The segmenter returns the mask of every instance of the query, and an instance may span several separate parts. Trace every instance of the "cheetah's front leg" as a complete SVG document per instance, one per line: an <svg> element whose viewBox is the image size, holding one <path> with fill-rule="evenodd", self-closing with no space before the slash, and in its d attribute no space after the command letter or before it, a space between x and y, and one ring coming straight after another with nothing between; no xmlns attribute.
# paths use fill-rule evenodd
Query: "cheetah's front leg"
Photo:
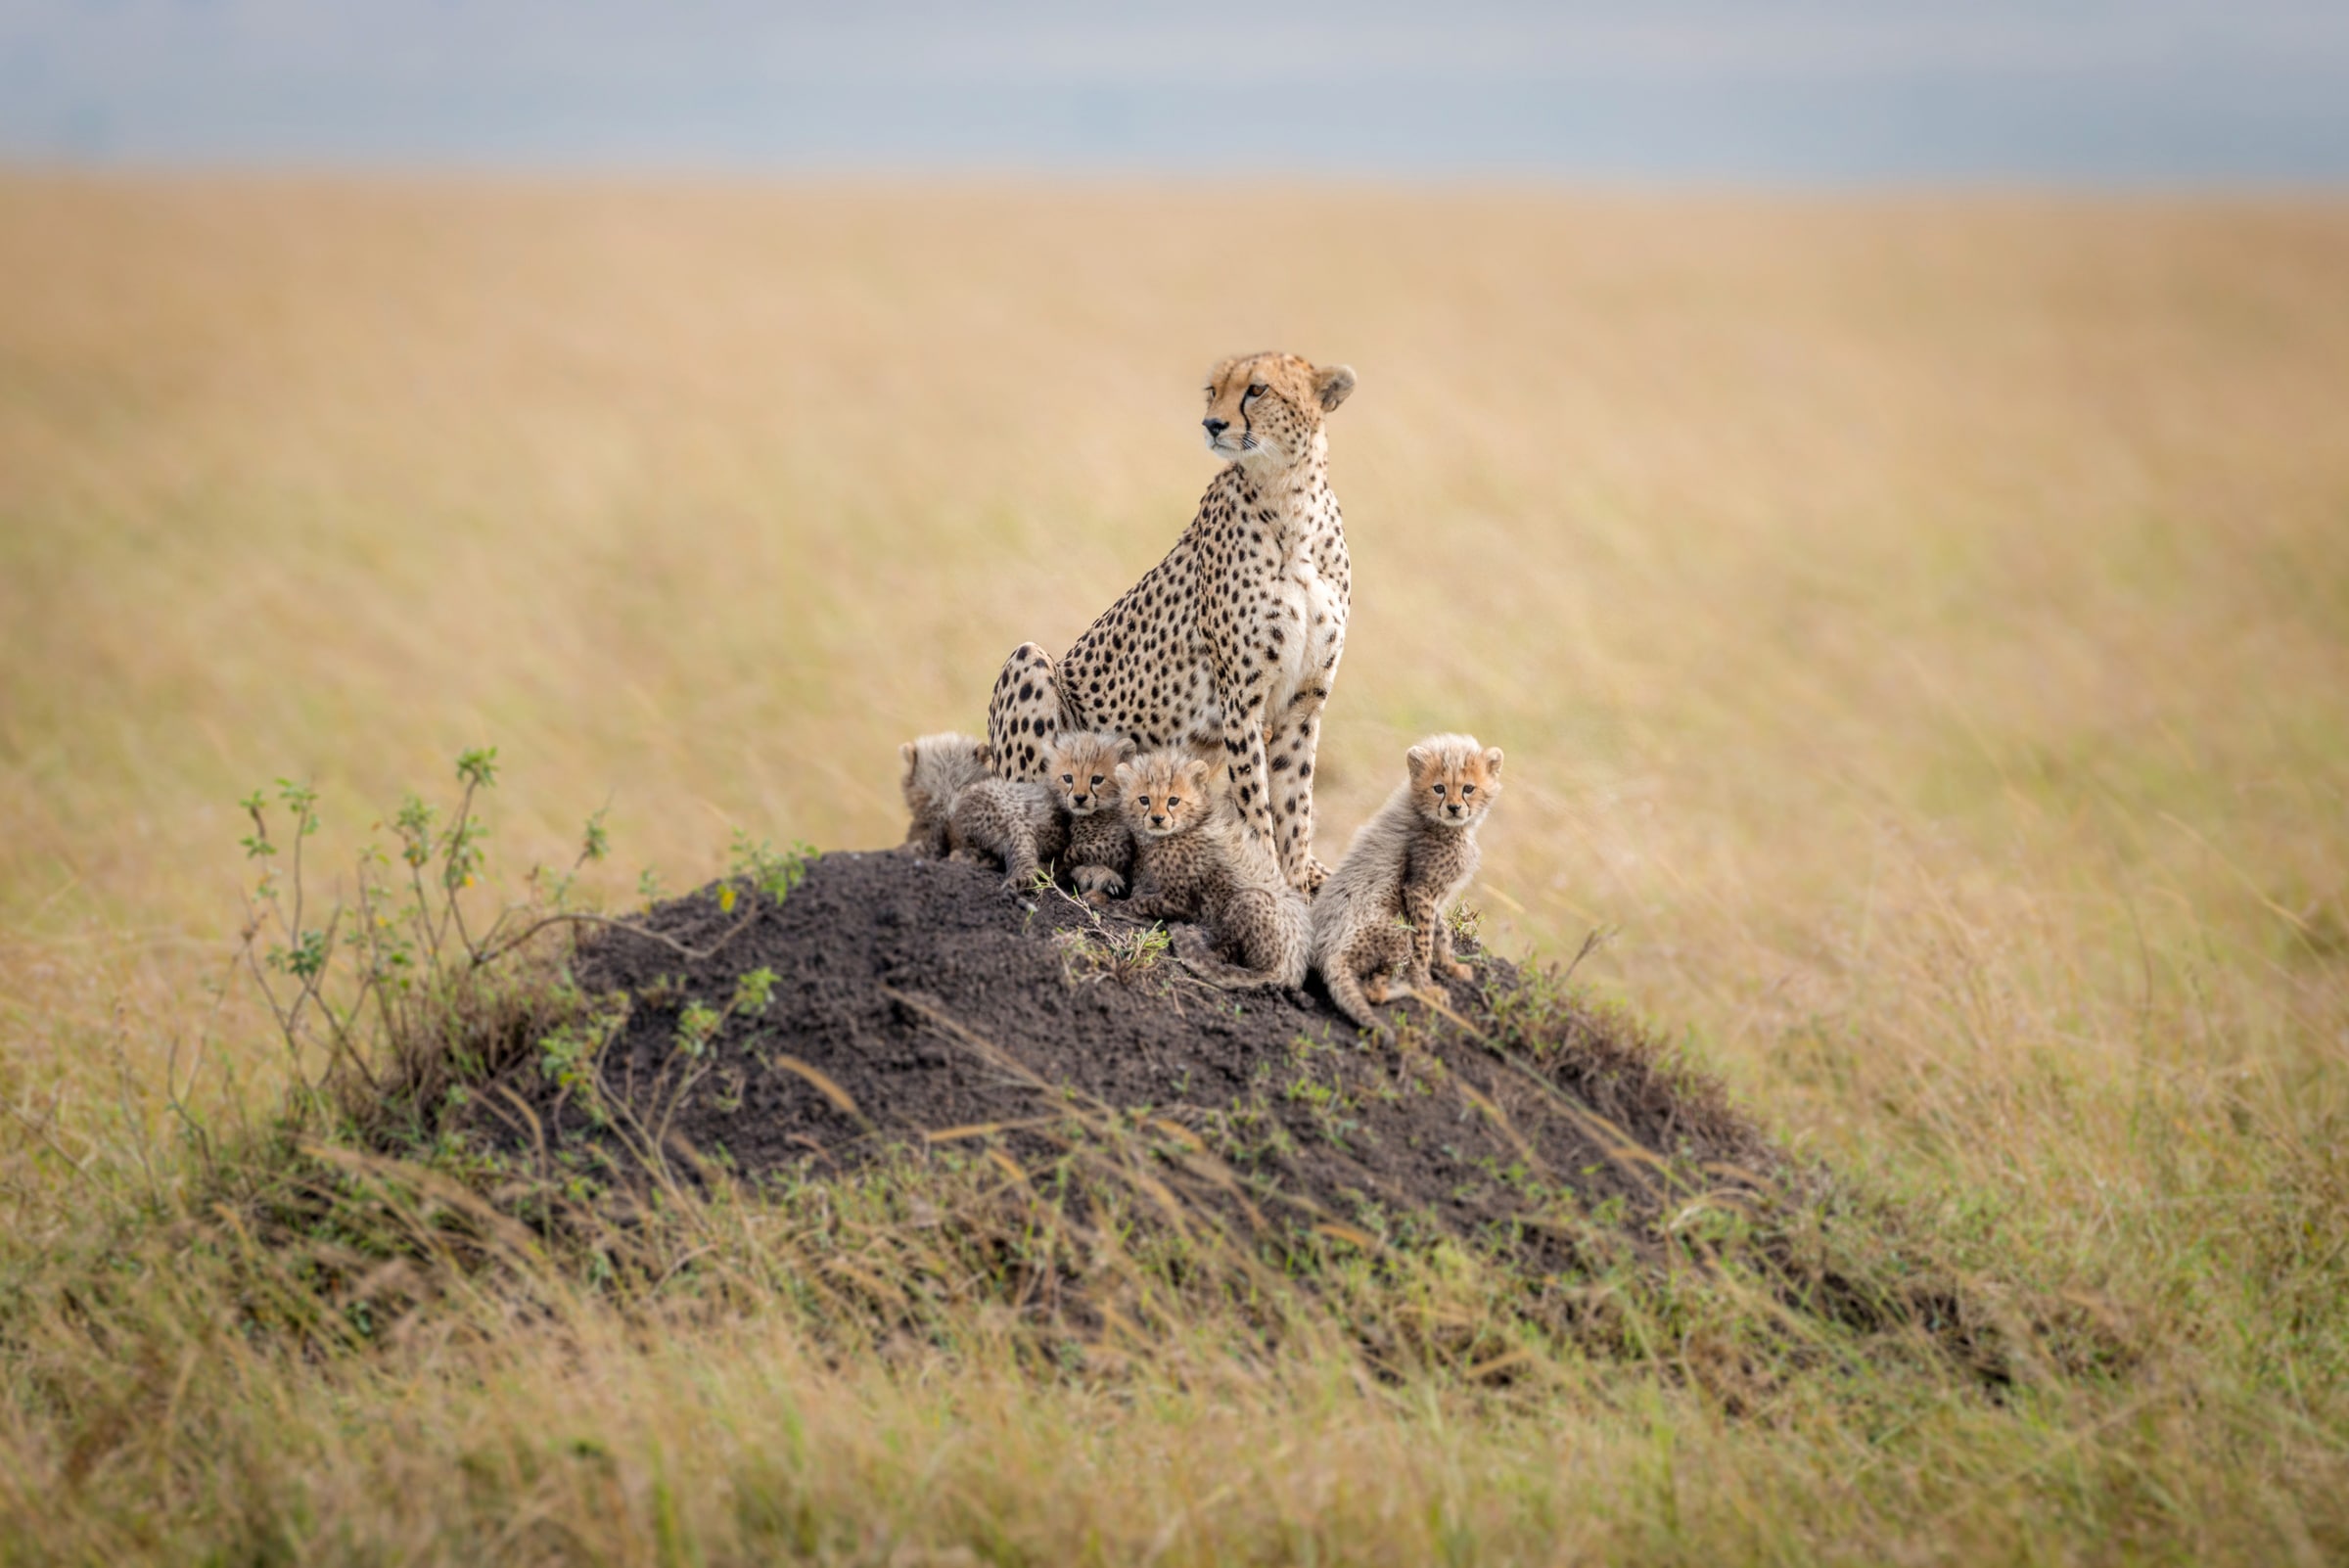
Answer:
<svg viewBox="0 0 2349 1568"><path fill-rule="evenodd" d="M1279 856L1267 773L1265 723L1268 687L1262 677L1233 678L1225 669L1219 669L1219 697L1223 713L1223 742L1230 800L1239 811L1253 841L1277 863Z"/></svg>
<svg viewBox="0 0 2349 1568"><path fill-rule="evenodd" d="M1267 781L1270 789L1269 807L1277 829L1276 845L1281 868L1288 881L1310 899L1316 895L1330 870L1313 854L1313 778L1321 713L1327 697L1327 686L1313 684L1301 689L1279 717L1267 744Z"/></svg>
<svg viewBox="0 0 2349 1568"><path fill-rule="evenodd" d="M1408 980L1414 988L1432 988L1434 963L1439 936L1443 937L1446 957L1449 964L1449 943L1437 895L1431 888L1406 886L1402 900L1404 917L1411 924Z"/></svg>
<svg viewBox="0 0 2349 1568"><path fill-rule="evenodd" d="M1454 954L1451 923L1440 906L1433 915L1432 968L1434 973L1454 980L1469 980L1475 972L1470 966L1457 960Z"/></svg>

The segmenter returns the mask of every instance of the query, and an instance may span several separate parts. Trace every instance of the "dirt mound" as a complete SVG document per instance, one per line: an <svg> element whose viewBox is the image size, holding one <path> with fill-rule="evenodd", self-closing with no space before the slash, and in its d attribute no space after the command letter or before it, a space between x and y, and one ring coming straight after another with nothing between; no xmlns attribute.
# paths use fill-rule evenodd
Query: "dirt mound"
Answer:
<svg viewBox="0 0 2349 1568"><path fill-rule="evenodd" d="M612 998L613 1031L599 1051L558 1042L475 1103L502 1143L594 1150L615 1167L658 1151L682 1168L713 1162L752 1180L845 1170L886 1149L1050 1140L1055 1123L1105 1117L1158 1130L1251 1211L1391 1229L1427 1223L1460 1234L1509 1227L1523 1245L1527 1217L1548 1215L1562 1236L1582 1215L1637 1235L1706 1194L1751 1197L1779 1163L1711 1083L1668 1064L1621 1019L1587 1009L1550 981L1463 945L1477 978L1451 984L1447 1009L1403 1002L1400 1044L1363 1038L1319 991L1222 992L1187 975L1152 927L1050 894L1015 896L978 867L877 852L825 854L782 902L721 883L651 909L636 930L609 929L582 946L574 971L581 988Z"/></svg>

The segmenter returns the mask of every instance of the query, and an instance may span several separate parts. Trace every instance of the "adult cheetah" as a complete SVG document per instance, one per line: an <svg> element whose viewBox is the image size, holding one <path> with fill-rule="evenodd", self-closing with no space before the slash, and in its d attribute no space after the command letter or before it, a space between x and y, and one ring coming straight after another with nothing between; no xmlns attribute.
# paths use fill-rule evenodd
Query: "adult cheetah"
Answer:
<svg viewBox="0 0 2349 1568"><path fill-rule="evenodd" d="M1095 621L1057 663L1032 642L1014 650L993 686L988 731L994 767L1005 779L1040 778L1047 743L1062 730L1108 730L1129 737L1142 750L1180 745L1225 769L1230 794L1255 845L1269 847L1286 880L1310 896L1329 873L1312 853L1313 766L1321 715L1341 657L1350 603L1350 567L1339 505L1327 483L1324 422L1357 385L1348 366L1317 367L1292 353L1265 352L1224 359L1209 375L1204 428L1209 450L1229 462L1209 484L1195 518L1163 561Z"/></svg>

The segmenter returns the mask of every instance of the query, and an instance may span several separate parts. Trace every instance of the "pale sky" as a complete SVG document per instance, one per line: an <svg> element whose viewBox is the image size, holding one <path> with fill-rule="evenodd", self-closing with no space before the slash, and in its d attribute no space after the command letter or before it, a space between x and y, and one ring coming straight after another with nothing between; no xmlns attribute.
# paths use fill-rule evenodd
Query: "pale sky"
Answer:
<svg viewBox="0 0 2349 1568"><path fill-rule="evenodd" d="M2074 185L2349 184L2349 0L2096 0L1918 5L1855 0L1716 0L1245 4L770 4L720 0L0 0L0 161L40 162L827 171L1135 171L1202 178L1310 174L1412 178L1475 176L1786 184L1965 181Z"/></svg>

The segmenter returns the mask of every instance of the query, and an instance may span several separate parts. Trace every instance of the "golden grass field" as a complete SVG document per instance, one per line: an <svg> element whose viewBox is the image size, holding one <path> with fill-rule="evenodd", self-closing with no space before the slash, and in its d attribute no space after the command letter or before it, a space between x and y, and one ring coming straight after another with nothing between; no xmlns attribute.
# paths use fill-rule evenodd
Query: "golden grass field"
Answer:
<svg viewBox="0 0 2349 1568"><path fill-rule="evenodd" d="M90 179L10 175L0 202L0 1560L1090 1562L2326 1562L2349 1553L2349 208L2338 202L1679 198L1457 193ZM496 863L566 859L582 818L609 802L615 899L648 867L673 890L717 874L732 831L863 847L897 838L896 743L925 728L979 727L996 664L1025 637L1059 649L1168 546L1211 473L1196 432L1199 373L1219 354L1267 346L1353 364L1361 387L1330 426L1357 574L1354 621L1322 745L1324 853L1371 808L1420 732L1466 728L1510 753L1479 899L1501 945L1565 958L1595 926L1615 935L1581 970L1725 1079L1775 1134L1916 1209L1975 1287L2070 1301L2133 1352L2119 1372L2028 1374L2004 1404L1956 1377L1825 1365L1736 1410L1665 1368L1554 1365L1535 1394L1365 1382L1330 1361L1219 1363L1196 1347L1114 1383L1036 1376L974 1352L829 1358L758 1314L645 1326L582 1300L556 1325L473 1315L363 1355L299 1357L234 1331L232 1304L165 1280L138 1337L92 1329L80 1304L114 1227L189 1190L168 1089L206 1117L266 1114L281 1057L230 964L247 878L236 799L283 774L318 784L334 864L410 785L443 792L459 749L497 746Z"/></svg>

